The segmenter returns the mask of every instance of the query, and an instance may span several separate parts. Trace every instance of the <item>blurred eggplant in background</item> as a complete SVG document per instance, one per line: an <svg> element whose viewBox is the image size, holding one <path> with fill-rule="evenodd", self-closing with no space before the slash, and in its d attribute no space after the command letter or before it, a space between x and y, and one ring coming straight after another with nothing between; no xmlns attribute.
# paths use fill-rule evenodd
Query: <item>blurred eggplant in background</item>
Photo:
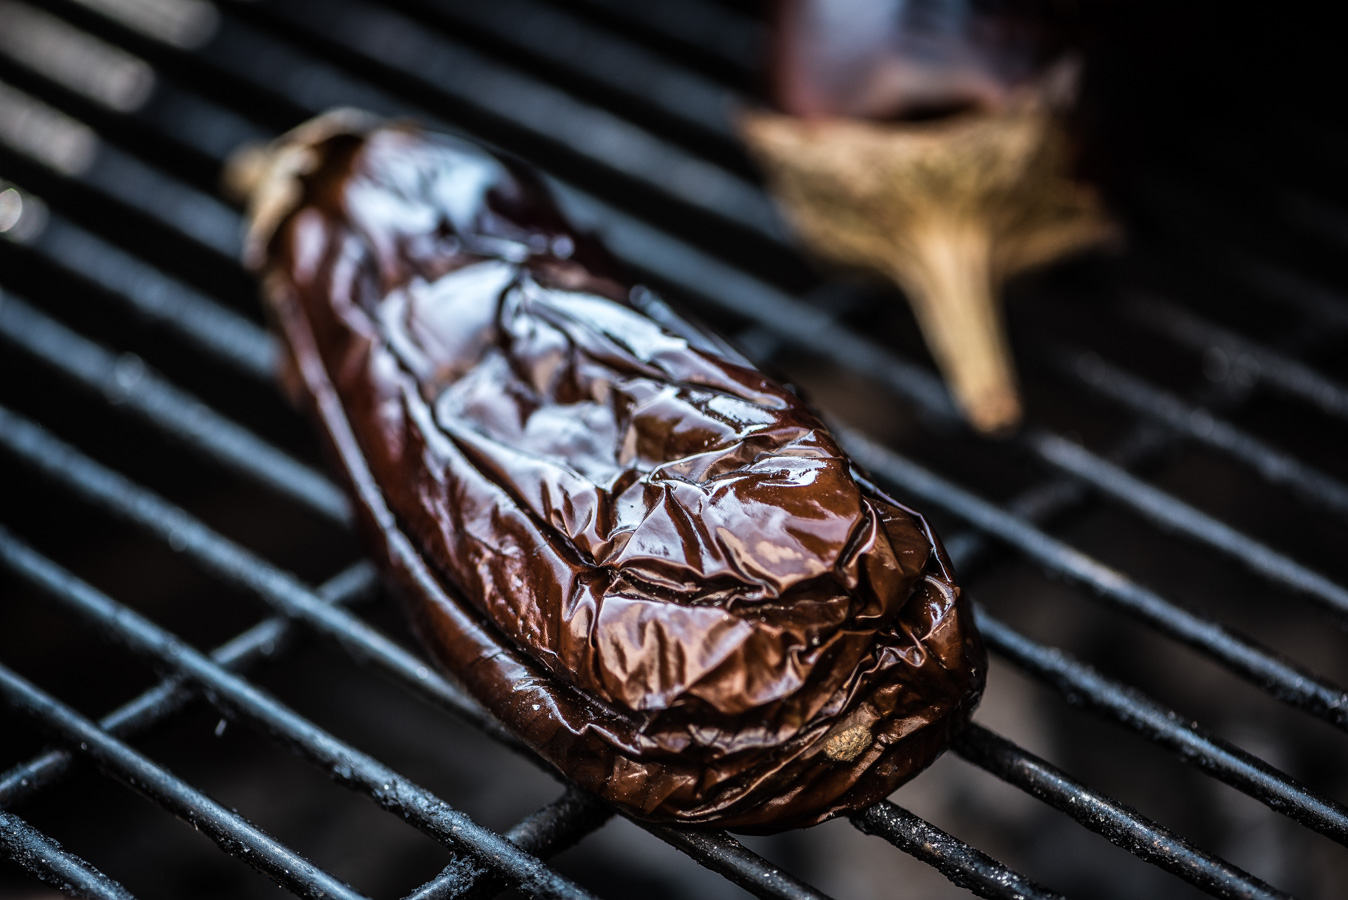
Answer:
<svg viewBox="0 0 1348 900"><path fill-rule="evenodd" d="M776 9L768 86L775 110L748 110L740 119L741 132L791 222L811 251L824 261L881 275L903 289L957 404L974 427L985 433L1003 433L1018 424L1023 411L1000 310L999 290L1006 278L1106 240L1115 233L1095 189L1075 176L1076 148L1066 123L1080 75L1079 18L1067 7L969 0L783 0Z"/></svg>

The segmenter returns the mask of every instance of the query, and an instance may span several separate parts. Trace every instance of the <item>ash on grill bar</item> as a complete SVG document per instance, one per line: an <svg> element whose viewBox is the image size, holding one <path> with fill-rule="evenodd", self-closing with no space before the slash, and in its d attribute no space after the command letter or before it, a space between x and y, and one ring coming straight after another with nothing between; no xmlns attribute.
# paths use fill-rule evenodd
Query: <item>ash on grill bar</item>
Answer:
<svg viewBox="0 0 1348 900"><path fill-rule="evenodd" d="M1023 425L1004 440L983 440L965 425L910 312L893 291L815 269L770 200L737 131L742 112L761 107L769 16L749 0L218 0L0 0L0 703L0 897L186 897L472 897L499 894L553 897L1340 897L1348 880L1348 467L1347 125L1338 93L1338 34L1321 5L1252 9L1136 2L1044 5L1054 15L1089 19L1071 134L1080 140L1079 176L1098 190L1128 238L1117 255L1068 261L1006 285L1004 315L1023 400ZM354 535L354 517L307 424L277 388L278 350L241 257L243 214L219 190L227 156L339 105L418 120L538 168L570 218L597 234L622 268L808 394L849 456L887 491L922 510L943 538L991 654L984 701L949 753L885 800L812 828L754 837L632 820L556 776L418 650ZM920 19L940 5L914 1L901 6Z"/></svg>

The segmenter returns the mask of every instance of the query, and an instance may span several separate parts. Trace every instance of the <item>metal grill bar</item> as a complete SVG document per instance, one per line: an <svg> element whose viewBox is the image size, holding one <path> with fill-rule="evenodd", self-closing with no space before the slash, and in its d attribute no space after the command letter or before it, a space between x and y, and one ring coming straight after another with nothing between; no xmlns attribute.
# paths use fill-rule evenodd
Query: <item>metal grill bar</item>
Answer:
<svg viewBox="0 0 1348 900"><path fill-rule="evenodd" d="M1244 871L1198 849L1188 842L1125 805L1101 799L1086 786L1046 761L1025 751L977 724L971 724L957 740L955 748L964 758L1054 807L1133 854L1176 875L1215 896L1234 898L1280 898L1290 900L1290 895L1274 888Z"/></svg>
<svg viewBox="0 0 1348 900"><path fill-rule="evenodd" d="M772 865L725 832L660 826L633 820L636 824L713 871L760 897L799 900L831 900L826 894ZM613 811L595 799L571 788L564 797L535 814L506 833L506 837L527 851L541 857L563 851L613 816ZM498 891L499 878L489 875L467 882L455 883L458 876L452 867L417 890L406 900L425 900L432 897L489 897Z"/></svg>
<svg viewBox="0 0 1348 900"><path fill-rule="evenodd" d="M715 4L689 2L676 4L652 3L631 4L616 0L577 0L581 4L603 12L605 16L636 24L659 36L675 40L687 49L715 55L719 60L742 70L748 69L746 61L758 58L763 36L760 24Z"/></svg>
<svg viewBox="0 0 1348 900"><path fill-rule="evenodd" d="M0 664L0 695L8 705L43 724L67 745L78 748L105 771L209 836L224 852L244 860L278 884L303 897L332 897L344 900L365 900L363 895L291 851L285 845L174 776L122 742L109 735L92 722ZM0 546L10 549L8 537L0 531Z"/></svg>
<svg viewBox="0 0 1348 900"><path fill-rule="evenodd" d="M306 759L327 770L338 783L360 790L388 811L401 815L449 847L468 852L483 865L497 868L514 884L538 896L554 898L585 898L591 895L528 854L375 759L334 738L259 689L123 605L117 603L40 556L0 528L0 559L69 611L94 625L158 667L199 684L224 708L255 723L270 736L300 752ZM170 790L170 775L152 772L153 766L141 757L135 767L117 768L108 765L111 758L133 760L134 751L50 698L40 697L9 675L14 684L11 702L60 730L70 744L86 741L86 731L102 736L92 755L102 765L143 784L163 784L163 792L153 798L192 821L192 804L215 804L180 782ZM250 848L246 860L271 876L286 875L280 883L301 896L314 896L314 885L333 880L317 869L305 869L307 881L292 879L281 864L294 855L259 857L264 846L242 842L243 835L221 829L217 842L233 856L244 846ZM324 888L336 896L357 896L335 881Z"/></svg>
<svg viewBox="0 0 1348 900"><path fill-rule="evenodd" d="M1059 650L1041 646L1023 637L979 606L979 625L984 638L990 647L1032 675L1052 685L1074 705L1101 713L1179 755L1182 759L1292 819L1344 845L1348 845L1348 808L1303 786L1269 764L1210 733L1177 712L1159 704L1134 689L1106 677Z"/></svg>
<svg viewBox="0 0 1348 900"><path fill-rule="evenodd" d="M1054 364L1060 372L1089 383L1096 392L1133 412L1161 423L1190 439L1224 453L1245 464L1271 484L1291 488L1302 502L1348 519L1348 486L1341 481L1252 436L1230 423L1214 416L1211 410L1191 404L1104 360L1094 353L1065 348L1054 353ZM1178 514L1172 518L1183 519L1184 515Z"/></svg>
<svg viewBox="0 0 1348 900"><path fill-rule="evenodd" d="M74 178L73 183L94 194L114 201L176 231L182 218L190 218L190 213L183 212L185 207L190 209L192 200L202 200L208 197L107 143L101 142L96 157L96 161L113 160L107 167L114 170L134 166L137 171L131 184L117 176ZM210 229L201 229L195 234L183 233L196 245L217 255L223 261L236 262L241 254L240 224L238 215L234 210L221 206L222 224ZM166 202L170 197L178 199L177 204ZM224 223L232 227L232 231L227 230Z"/></svg>
<svg viewBox="0 0 1348 900"><path fill-rule="evenodd" d="M829 900L828 895L769 864L738 841L724 832L656 826L638 822L643 828L677 849L699 861L704 866L760 897L816 898L816 900Z"/></svg>
<svg viewBox="0 0 1348 900"><path fill-rule="evenodd" d="M1045 457L1064 470L1079 477L1118 502L1141 513L1164 527L1186 535L1231 557L1271 581L1287 587L1341 619L1348 615L1348 590L1280 553L1142 481L1082 447L1052 434L1036 430L1027 434L1026 439ZM1343 712L1348 701L1340 692L1340 699L1335 701L1333 715L1336 724L1343 726Z"/></svg>
<svg viewBox="0 0 1348 900"><path fill-rule="evenodd" d="M60 173L74 184L109 198L162 222L203 247L211 249L230 259L237 259L242 246L235 212L214 198L200 192L179 190L152 167L130 154L104 141L97 141L92 164L82 171Z"/></svg>
<svg viewBox="0 0 1348 900"><path fill-rule="evenodd" d="M1122 310L1128 318L1194 350L1205 353L1222 352L1226 365L1308 403L1337 418L1348 418L1348 387L1324 376L1298 361L1206 320L1159 298L1131 296Z"/></svg>
<svg viewBox="0 0 1348 900"><path fill-rule="evenodd" d="M568 787L561 797L532 814L505 832L503 836L527 853L544 858L560 853L606 823L612 815L612 810L576 789ZM457 859L435 878L419 887L407 896L404 900L485 900L507 888L508 884L497 872L466 866Z"/></svg>
<svg viewBox="0 0 1348 900"><path fill-rule="evenodd" d="M1004 511L1039 527L1066 516L1070 512L1084 509L1092 495L1088 485L1078 480L1057 475L1036 484L1013 497L1004 506ZM1155 426L1143 424L1133 428L1110 452L1110 457L1128 466L1140 465L1155 458L1173 444L1173 437ZM985 558L997 539L991 532L975 530L955 534L946 544L954 561L965 571Z"/></svg>
<svg viewBox="0 0 1348 900"><path fill-rule="evenodd" d="M266 332L247 320L66 219L53 214L42 233L27 249L57 266L111 294L137 312L255 380L271 382L276 372L275 347L269 340L258 340Z"/></svg>
<svg viewBox="0 0 1348 900"><path fill-rule="evenodd" d="M1343 330L1348 329L1348 306L1341 295L1327 291L1299 275L1265 263L1247 260L1237 264L1235 273L1237 277L1257 286L1307 317Z"/></svg>
<svg viewBox="0 0 1348 900"><path fill-rule="evenodd" d="M883 801L851 817L854 826L864 833L880 837L934 867L954 883L980 896L997 900L1063 900L1061 895L1040 887L1017 873L1010 871L995 860L891 802Z"/></svg>
<svg viewBox="0 0 1348 900"><path fill-rule="evenodd" d="M180 678L171 677L104 717L97 726L114 737L125 738L147 730L178 712L198 694ZM0 809L12 807L63 779L78 758L66 750L50 750L0 775ZM237 671L245 670L263 659L280 654L292 636L293 628L287 620L278 617L264 620L213 651L212 658L222 667ZM369 597L377 588L375 572L367 562L354 564L322 585L317 592L324 602L341 605L351 605Z"/></svg>
<svg viewBox="0 0 1348 900"><path fill-rule="evenodd" d="M290 498L332 521L345 524L350 520L350 508L344 495L326 476L290 457L219 414L205 404L165 381L133 356L118 357L73 332L17 298L0 290L0 336L18 351L25 352L96 392L100 392L203 454L215 458L236 471L242 471L276 493Z"/></svg>
<svg viewBox="0 0 1348 900"><path fill-rule="evenodd" d="M503 0L490 4L463 5L449 0L431 0L419 10L422 17L429 17L453 27L466 26L485 33L533 59L545 59L594 83L655 108L682 126L692 127L727 142L735 138L729 124L730 106L734 99L728 90L676 63L667 62L639 45L611 34L603 34L574 15L530 0Z"/></svg>
<svg viewBox="0 0 1348 900"><path fill-rule="evenodd" d="M13 859L44 882L66 895L94 900L134 900L133 896L122 886L80 858L64 850L58 842L34 828L22 819L0 808L0 849L6 857Z"/></svg>

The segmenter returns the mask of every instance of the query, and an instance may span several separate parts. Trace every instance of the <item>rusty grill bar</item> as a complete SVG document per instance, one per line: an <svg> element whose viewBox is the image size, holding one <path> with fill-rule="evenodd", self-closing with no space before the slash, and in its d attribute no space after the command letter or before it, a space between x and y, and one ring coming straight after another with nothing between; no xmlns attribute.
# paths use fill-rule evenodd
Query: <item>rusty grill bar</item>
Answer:
<svg viewBox="0 0 1348 900"><path fill-rule="evenodd" d="M107 14L120 5L61 0L44 5L52 20L143 59L156 81L143 104L102 103L19 57L0 55L0 103L7 102L86 155L27 145L0 130L0 173L51 209L38 234L0 248L0 264L46 271L119 302L114 317L155 327L251 383L271 382L274 341L221 295L181 280L196 261L217 273L236 267L239 216L183 173L215 171L232 148L338 103L417 116L534 159L577 215L598 225L618 258L701 308L741 326L740 339L760 359L820 358L891 393L934 435L952 434L954 411L934 374L826 310L828 296L791 291L770 277L777 264L798 284L792 249L766 198L734 159L727 114L737 99L725 82L743 69L759 27L741 13L706 0L631 5L595 0L564 7L528 0L486 6L453 0L399 1L382 7L360 0L185 3L181 8L211 11L213 36L190 39ZM280 743L449 848L453 862L409 897L477 897L511 886L531 896L582 897L590 893L542 861L602 826L612 813L571 790L500 835L290 709L241 674L282 652L296 631L314 632L406 690L511 746L514 742L448 681L347 608L375 592L373 572L359 560L315 589L25 415L0 406L0 446L19 471L41 473L57 500L75 497L171 546L215 578L255 596L274 614L207 655L91 586L0 525L0 562L72 618L152 666L165 680L96 723L0 664L0 696L62 744L0 776L0 849L70 895L125 898L131 894L16 815L81 762L90 762L208 834L221 847L300 896L363 896L133 749L134 736L202 701ZM1152 295L1124 294L1101 308L1188 349L1238 362L1244 379L1182 397L1110 361L1043 337L1030 350L1061 380L1136 417L1111 452L1100 455L1076 438L1037 424L993 452L1031 459L1042 480L995 501L854 429L838 430L857 459L902 495L945 511L971 530L948 535L965 584L973 584L1000 547L1216 662L1289 706L1342 731L1348 728L1348 694L1332 681L1078 549L1050 532L1051 523L1108 502L1220 556L1332 621L1348 618L1348 587L1133 473L1185 444L1201 445L1331 520L1348 520L1348 487L1335 475L1242 429L1232 418L1260 389L1308 403L1330 418L1348 418L1348 387L1296 360L1348 331L1348 306L1311 296L1289 274L1263 268L1294 323L1266 345ZM20 296L0 268L0 342L33 370L78 384L90 398L341 528L350 523L345 499L324 474L170 380L42 311L43 295ZM1083 661L1019 632L980 606L980 622L993 652L1077 705L1134 732L1308 828L1348 845L1348 807ZM1216 897L1288 896L978 724L955 745L957 755L1064 812L1117 845ZM954 882L985 898L1059 896L890 801L854 816L853 825L934 866ZM641 826L759 897L824 897L726 834ZM83 204L128 211L164 235L163 249L126 249L124 237L79 223ZM645 215L646 206L682 210L672 229ZM669 50L706 57L701 75ZM22 513L5 509L8 525L21 528ZM744 254L722 255L727 235ZM621 183L639 195L623 205ZM558 71L554 87L538 70Z"/></svg>

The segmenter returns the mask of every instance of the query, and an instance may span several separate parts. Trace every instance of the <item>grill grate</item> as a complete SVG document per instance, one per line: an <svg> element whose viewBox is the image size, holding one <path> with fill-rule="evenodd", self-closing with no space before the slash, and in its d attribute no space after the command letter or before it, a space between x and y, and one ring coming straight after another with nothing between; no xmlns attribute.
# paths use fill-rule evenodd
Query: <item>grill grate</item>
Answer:
<svg viewBox="0 0 1348 900"><path fill-rule="evenodd" d="M627 5L591 0L568 9L530 0L484 6L457 0L371 4L363 0L175 1L162 8L204 14L214 32L154 29L123 14L137 3L61 0L43 8L80 41L95 37L144 60L154 88L140 103L102 103L32 55L0 54L0 117L30 124L25 132L0 126L0 167L31 215L41 195L50 209L38 233L0 248L0 335L25 379L61 376L115 421L133 418L338 530L349 522L345 500L326 477L299 459L301 426L257 415L193 368L198 353L249 386L269 390L275 345L251 314L251 288L237 270L239 216L208 192L228 151L338 103L417 116L502 146L543 166L576 216L595 223L618 258L734 329L757 357L791 369L824 366L869 385L869 397L894 397L923 427L894 434L864 413L868 428L838 427L853 456L906 497L950 515L949 547L965 582L977 591L1012 560L1023 560L1180 644L1332 730L1348 727L1348 696L1332 679L1169 595L1052 532L1101 508L1128 511L1273 591L1302 630L1322 616L1341 625L1348 610L1347 574L1330 553L1304 564L1231 515L1217 516L1139 475L1201 446L1238 472L1240 489L1273 494L1335 537L1348 517L1348 491L1333 455L1310 461L1241 422L1267 394L1317 411L1316 435L1348 417L1348 386L1299 360L1332 350L1348 323L1348 308L1275 265L1223 259L1224 268L1263 288L1289 322L1265 344L1224 322L1129 286L1099 301L1101 315L1184 348L1222 376L1184 395L1081 349L1090 327L1025 334L1042 383L1123 408L1132 418L1105 429L1067 415L1058 428L1039 421L1002 447L961 437L945 392L929 369L860 330L858 314L879 315L874 299L834 285L815 286L731 141L726 117L758 27L743 14L708 1ZM589 891L541 860L581 841L610 818L601 806L570 791L500 834L316 724L239 673L285 654L294 638L315 633L408 692L511 746L510 739L414 653L349 608L375 592L372 571L356 561L316 588L154 489L94 459L102 451L88 435L72 445L32 398L9 391L0 412L0 445L21 471L42 474L41 495L59 510L91 505L189 559L214 580L258 599L272 614L208 654L85 581L17 534L31 526L23 506L6 504L0 562L59 611L148 664L166 680L96 722L2 664L0 694L62 744L0 775L0 847L36 875L72 895L126 898L127 891L12 813L63 783L79 762L89 762L195 826L228 852L302 897L363 895L156 763L128 742L202 701L267 736L446 846L453 861L409 897L488 896L506 886L536 896L587 897ZM1332 798L1333 777L1311 785L1082 659L1032 638L982 606L979 619L993 653L1053 691L1338 844L1348 844L1348 809ZM955 745L959 757L1054 807L1134 855L1217 897L1289 896L980 724ZM889 801L852 821L983 897L1053 897L1055 893ZM758 897L825 896L729 835L641 826ZM170 344L145 355L193 385L191 391L103 343L142 346L144 322ZM1009 492L989 483L978 467L1012 473ZM1092 451L1080 429L1106 435Z"/></svg>

